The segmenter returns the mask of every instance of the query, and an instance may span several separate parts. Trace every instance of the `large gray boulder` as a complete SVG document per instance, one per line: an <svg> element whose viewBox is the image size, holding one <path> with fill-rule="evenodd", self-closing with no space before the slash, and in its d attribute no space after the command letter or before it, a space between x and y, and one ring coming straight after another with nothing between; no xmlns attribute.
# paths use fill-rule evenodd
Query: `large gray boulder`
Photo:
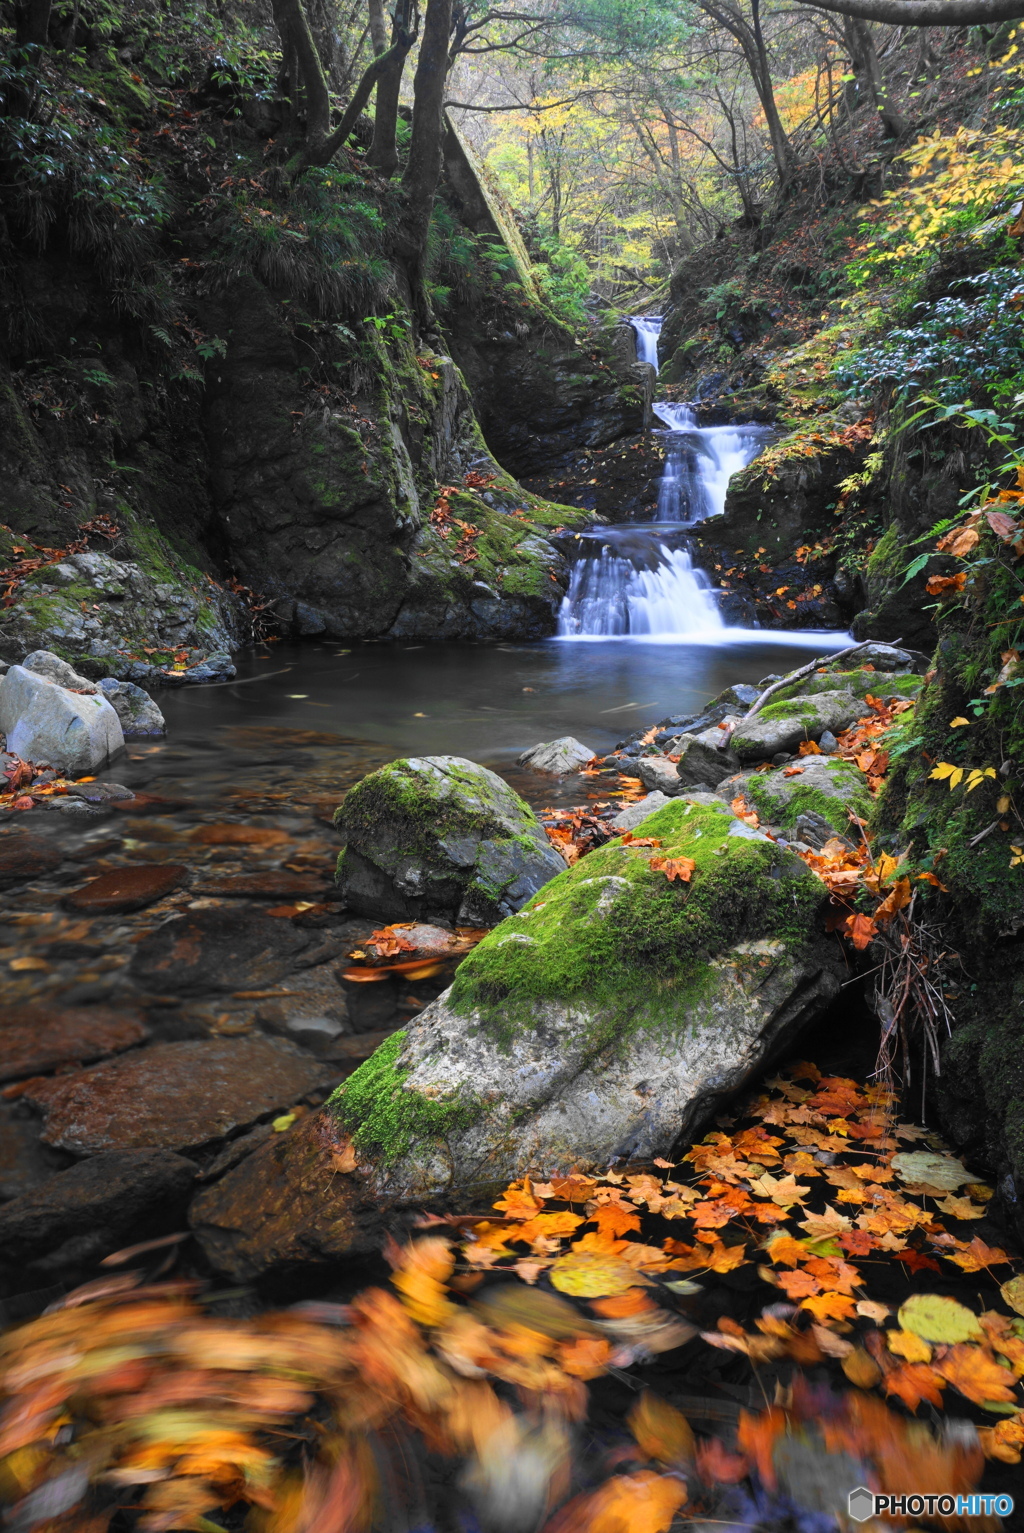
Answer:
<svg viewBox="0 0 1024 1533"><path fill-rule="evenodd" d="M347 843L339 858L337 882L350 908L381 921L408 920L487 926L519 910L525 901L565 867L530 807L494 772L461 757L439 756L401 759L367 776L351 790L333 820Z"/></svg>
<svg viewBox="0 0 1024 1533"><path fill-rule="evenodd" d="M728 733L715 727L697 734L685 735L668 745L669 752L680 756L676 768L678 778L683 787L714 786L725 777L739 768L740 760L733 750Z"/></svg>
<svg viewBox="0 0 1024 1533"><path fill-rule="evenodd" d="M37 671L14 664L0 681L0 730L6 737L6 749L34 763L46 763L69 775L84 774L100 767L124 747L124 737L119 718L109 702L88 682L73 690Z"/></svg>
<svg viewBox="0 0 1024 1533"><path fill-rule="evenodd" d="M520 913L502 922L462 963L453 986L401 1032L394 1034L337 1090L321 1114L295 1135L257 1151L192 1205L193 1226L212 1264L240 1280L309 1263L330 1263L379 1241L382 1217L400 1227L408 1209L479 1196L517 1176L606 1166L612 1158L661 1156L700 1131L721 1103L788 1046L839 992L841 962L819 919L826 889L794 855L736 820L726 806L675 799L643 822L644 835L662 841L658 849L611 844L592 853L543 888ZM693 860L695 869L688 883L652 863L660 858Z"/></svg>
<svg viewBox="0 0 1024 1533"><path fill-rule="evenodd" d="M164 715L148 692L133 683L106 677L98 683L98 688L110 703L119 717L125 737L159 736L167 733Z"/></svg>
<svg viewBox="0 0 1024 1533"><path fill-rule="evenodd" d="M561 776L577 772L593 758L594 752L572 736L564 736L550 742L542 743L523 753L517 759L517 765L534 771Z"/></svg>
<svg viewBox="0 0 1024 1533"><path fill-rule="evenodd" d="M805 739L817 741L826 729L837 735L865 713L865 703L848 690L823 690L815 694L807 693L769 704L751 720L741 721L733 732L730 745L741 762L761 761L778 753L792 751Z"/></svg>
<svg viewBox="0 0 1024 1533"><path fill-rule="evenodd" d="M641 756L635 763L640 782L650 793L656 792L667 797L677 796L683 789L674 763L665 755Z"/></svg>

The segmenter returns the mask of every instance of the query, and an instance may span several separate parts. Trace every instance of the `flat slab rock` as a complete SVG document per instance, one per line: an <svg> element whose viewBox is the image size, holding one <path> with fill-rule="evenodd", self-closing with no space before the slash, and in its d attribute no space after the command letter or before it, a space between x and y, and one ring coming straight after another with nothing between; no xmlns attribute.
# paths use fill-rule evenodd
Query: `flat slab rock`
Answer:
<svg viewBox="0 0 1024 1533"><path fill-rule="evenodd" d="M80 1275L104 1256L127 1242L148 1238L178 1228L195 1183L195 1165L185 1158L161 1149L103 1154L51 1176L44 1184L9 1201L0 1211L0 1266L14 1266L19 1279L27 1272L37 1277L67 1278Z"/></svg>
<svg viewBox="0 0 1024 1533"><path fill-rule="evenodd" d="M322 1065L284 1039L254 1038L188 1041L162 1044L70 1076L45 1081L25 1092L26 1100L47 1112L43 1141L83 1156L105 1151L156 1148L180 1151L203 1146L248 1126L275 1109L287 1107L328 1078Z"/></svg>
<svg viewBox="0 0 1024 1533"><path fill-rule="evenodd" d="M151 864L113 869L65 897L62 904L70 910L96 915L132 912L163 898L181 885L189 877L189 869L181 865L167 864Z"/></svg>
<svg viewBox="0 0 1024 1533"><path fill-rule="evenodd" d="M49 1071L69 1063L89 1063L124 1051L145 1041L149 1033L138 1016L130 1012L118 1012L106 1007L67 1007L52 1002L9 1007L0 1020L0 1082Z"/></svg>
<svg viewBox="0 0 1024 1533"><path fill-rule="evenodd" d="M61 852L47 842L26 833L10 832L0 838L0 890L4 890L45 875L55 870L63 860Z"/></svg>
<svg viewBox="0 0 1024 1533"><path fill-rule="evenodd" d="M297 928L287 921L249 910L213 909L196 911L163 924L138 944L127 973L135 984L158 993L186 994L266 988L286 976L302 954L321 934Z"/></svg>
<svg viewBox="0 0 1024 1533"><path fill-rule="evenodd" d="M297 899L316 899L322 896L328 884L326 879L307 874L271 870L247 874L205 877L197 887L197 892L205 896L250 898Z"/></svg>

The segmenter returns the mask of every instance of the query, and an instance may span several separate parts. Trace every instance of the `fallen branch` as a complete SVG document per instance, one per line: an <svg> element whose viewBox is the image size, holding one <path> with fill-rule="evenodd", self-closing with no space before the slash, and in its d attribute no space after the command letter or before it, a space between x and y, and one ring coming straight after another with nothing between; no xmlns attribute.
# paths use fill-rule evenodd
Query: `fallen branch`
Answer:
<svg viewBox="0 0 1024 1533"><path fill-rule="evenodd" d="M826 657L819 656L771 685L753 705L744 717L745 724L764 707L769 698L783 688L811 673L820 667L823 663L830 664L839 659L852 654L867 647L873 641L862 641L857 644L846 648ZM903 640L892 641L893 648Z"/></svg>

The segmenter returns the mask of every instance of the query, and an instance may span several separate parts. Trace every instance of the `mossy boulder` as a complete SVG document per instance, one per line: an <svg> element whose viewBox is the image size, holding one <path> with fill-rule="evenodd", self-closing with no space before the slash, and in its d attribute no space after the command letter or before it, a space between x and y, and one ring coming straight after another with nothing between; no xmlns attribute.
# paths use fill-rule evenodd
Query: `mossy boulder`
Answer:
<svg viewBox="0 0 1024 1533"><path fill-rule="evenodd" d="M833 953L818 928L824 888L796 857L735 819L728 810L677 798L644 822L644 833L661 841L659 849L613 842L561 874L486 938L461 965L454 986L378 1050L333 1096L326 1109L353 1138L380 1198L415 1199L557 1167L606 1165L614 1157L645 1157L667 1152L679 1137L694 1133L723 1097L738 1089L839 991ZM688 857L696 866L690 881L670 880L654 860Z"/></svg>
<svg viewBox="0 0 1024 1533"><path fill-rule="evenodd" d="M782 752L793 751L802 740L818 740L827 729L837 735L864 713L864 702L851 691L828 689L817 693L802 690L799 695L771 702L752 719L742 721L733 732L730 745L742 762L760 761Z"/></svg>
<svg viewBox="0 0 1024 1533"><path fill-rule="evenodd" d="M923 686L923 677L910 671L884 672L873 669L858 668L853 670L829 670L821 674L800 678L773 696L772 705L797 697L817 696L823 693L839 690L848 691L858 698L864 699L869 695L886 699L894 698L915 699Z"/></svg>
<svg viewBox="0 0 1024 1533"><path fill-rule="evenodd" d="M565 867L562 857L553 849L531 808L498 775L462 757L441 756L401 759L367 776L351 790L333 820L347 841L338 861L338 883L351 909L381 920L409 919L480 926L490 925L514 912Z"/></svg>
<svg viewBox="0 0 1024 1533"><path fill-rule="evenodd" d="M845 834L849 828L851 811L861 818L867 818L873 808L864 775L853 762L823 756L810 756L799 763L800 773L786 777L784 768L770 773L752 773L745 781L743 792L763 820L789 832L794 831L798 817L811 813L822 816L834 830Z"/></svg>

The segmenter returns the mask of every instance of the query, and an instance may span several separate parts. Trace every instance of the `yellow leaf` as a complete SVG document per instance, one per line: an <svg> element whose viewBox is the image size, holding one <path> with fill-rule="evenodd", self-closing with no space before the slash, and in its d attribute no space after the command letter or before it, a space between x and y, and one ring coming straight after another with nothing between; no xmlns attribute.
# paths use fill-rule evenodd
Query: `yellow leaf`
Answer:
<svg viewBox="0 0 1024 1533"><path fill-rule="evenodd" d="M560 1291L581 1298L592 1298L618 1295L637 1285L640 1280L635 1269L615 1254L589 1250L574 1250L554 1262L550 1270L550 1279L553 1286Z"/></svg>
<svg viewBox="0 0 1024 1533"><path fill-rule="evenodd" d="M969 725L969 720L962 716L958 716L950 721L949 728L957 728Z"/></svg>
<svg viewBox="0 0 1024 1533"><path fill-rule="evenodd" d="M685 1416L670 1404L649 1390L645 1390L627 1416L627 1423L644 1457L672 1465L690 1460L694 1457L695 1442L692 1430Z"/></svg>
<svg viewBox="0 0 1024 1533"><path fill-rule="evenodd" d="M905 1330L890 1330L885 1333L888 1350L910 1362L930 1362L932 1355L932 1349L928 1342L913 1331Z"/></svg>
<svg viewBox="0 0 1024 1533"><path fill-rule="evenodd" d="M897 1315L902 1329L929 1341L949 1344L962 1342L981 1335L981 1328L976 1316L964 1306L950 1298L934 1294L916 1294L904 1302Z"/></svg>
<svg viewBox="0 0 1024 1533"><path fill-rule="evenodd" d="M295 1121L297 1115L293 1112L279 1116L272 1121L272 1129L277 1133L283 1132L290 1128Z"/></svg>

